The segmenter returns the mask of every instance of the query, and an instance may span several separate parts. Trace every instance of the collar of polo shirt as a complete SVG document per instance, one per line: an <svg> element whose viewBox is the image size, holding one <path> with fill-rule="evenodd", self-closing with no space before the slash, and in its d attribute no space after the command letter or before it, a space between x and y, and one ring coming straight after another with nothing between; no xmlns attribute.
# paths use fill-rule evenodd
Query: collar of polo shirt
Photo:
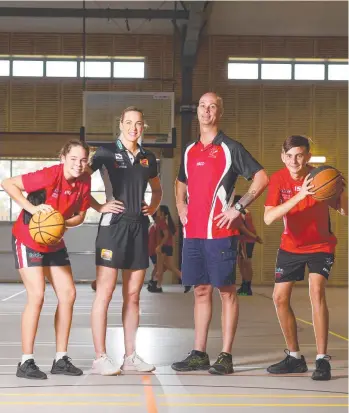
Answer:
<svg viewBox="0 0 349 413"><path fill-rule="evenodd" d="M223 140L224 135L223 131L220 130L211 143L214 145L221 145L221 144ZM195 144L196 144L200 142L200 135L195 142Z"/></svg>

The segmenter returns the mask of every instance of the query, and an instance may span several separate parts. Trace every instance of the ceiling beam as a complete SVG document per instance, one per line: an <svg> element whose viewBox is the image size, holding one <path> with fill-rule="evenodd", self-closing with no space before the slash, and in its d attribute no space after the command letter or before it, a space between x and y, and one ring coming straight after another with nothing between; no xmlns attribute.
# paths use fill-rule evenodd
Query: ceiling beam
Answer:
<svg viewBox="0 0 349 413"><path fill-rule="evenodd" d="M189 64L194 64L199 45L200 35L208 20L212 7L213 2L205 1L192 1L185 3L189 9L189 18L184 29L184 35L182 53L182 58L186 60L190 60Z"/></svg>
<svg viewBox="0 0 349 413"><path fill-rule="evenodd" d="M41 8L11 7L0 7L0 17L27 17L50 18L84 18L127 19L163 19L188 20L189 16L189 10L164 10L142 9L89 9L55 8Z"/></svg>

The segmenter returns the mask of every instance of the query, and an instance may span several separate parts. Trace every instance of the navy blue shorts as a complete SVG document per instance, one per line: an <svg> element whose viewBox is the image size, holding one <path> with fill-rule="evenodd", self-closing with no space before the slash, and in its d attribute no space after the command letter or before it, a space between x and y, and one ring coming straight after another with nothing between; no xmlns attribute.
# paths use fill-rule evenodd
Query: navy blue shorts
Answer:
<svg viewBox="0 0 349 413"><path fill-rule="evenodd" d="M152 255L149 257L153 265L156 265L157 261L157 255L155 254L156 255Z"/></svg>
<svg viewBox="0 0 349 413"><path fill-rule="evenodd" d="M234 269L237 255L237 251L238 237L234 236L225 238L207 239L186 238L183 243L182 258L182 284L187 286L192 285L203 285L208 284L214 287L221 287L235 284L236 276Z"/></svg>

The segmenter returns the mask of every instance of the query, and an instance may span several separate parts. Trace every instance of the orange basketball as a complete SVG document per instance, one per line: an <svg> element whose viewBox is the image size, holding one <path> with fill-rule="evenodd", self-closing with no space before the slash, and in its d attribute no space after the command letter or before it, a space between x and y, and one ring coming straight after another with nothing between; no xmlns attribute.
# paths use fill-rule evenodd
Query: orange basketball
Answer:
<svg viewBox="0 0 349 413"><path fill-rule="evenodd" d="M329 200L337 197L341 193L343 186L342 176L338 170L330 166L324 165L314 169L310 173L310 175L313 179L312 184L315 187L310 190L315 193L311 196L315 199L321 201L325 200Z"/></svg>
<svg viewBox="0 0 349 413"><path fill-rule="evenodd" d="M62 238L65 231L65 222L64 218L60 212L57 211L53 211L48 213L38 212L33 215L29 223L29 230L30 234L34 241L40 244L47 245L54 245L58 243Z"/></svg>

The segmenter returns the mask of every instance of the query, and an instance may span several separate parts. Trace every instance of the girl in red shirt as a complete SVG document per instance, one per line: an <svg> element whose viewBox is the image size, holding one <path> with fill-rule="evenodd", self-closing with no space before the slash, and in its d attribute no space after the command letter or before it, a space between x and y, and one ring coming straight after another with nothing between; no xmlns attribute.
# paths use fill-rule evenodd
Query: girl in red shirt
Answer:
<svg viewBox="0 0 349 413"><path fill-rule="evenodd" d="M57 244L50 246L37 243L30 237L28 225L31 216L38 212L46 213L55 210L59 211L65 219L66 228L78 226L83 222L89 205L91 182L90 176L83 173L88 161L89 148L86 144L78 140L70 140L62 149L60 153L61 163L38 171L6 179L1 183L3 188L14 201L23 208L13 227L12 245L15 258L15 265L19 272L27 292L27 302L22 317L22 359L17 368L17 377L31 379L47 379L47 375L38 368L34 360L33 350L40 315L44 300L45 286L45 277L49 280L52 285L58 299L58 304L55 317L56 347L57 353L52 365L51 374L58 374L78 376L84 373L75 367L67 355L67 347L72 319L73 307L76 293L68 254L63 239ZM23 195L23 191L29 192L28 199Z"/></svg>
<svg viewBox="0 0 349 413"><path fill-rule="evenodd" d="M156 238L158 244L155 249L157 257L156 262L156 277L157 283L148 291L153 292L162 292L162 283L164 271L168 269L179 278L177 279L181 280L181 272L175 265L173 259L173 243L176 230L169 208L165 205L161 205L157 212L156 221L156 230L158 234ZM186 287L184 292L188 292L192 287Z"/></svg>
<svg viewBox="0 0 349 413"><path fill-rule="evenodd" d="M252 215L250 211L246 209L246 214L240 217L240 221L239 230L240 232L237 261L242 279L241 287L237 291L237 295L248 296L252 296L252 292L251 285L253 276L252 259L254 247L256 242L262 244L262 239L257 234L253 221ZM241 198L240 194L234 197L234 204L238 202Z"/></svg>

